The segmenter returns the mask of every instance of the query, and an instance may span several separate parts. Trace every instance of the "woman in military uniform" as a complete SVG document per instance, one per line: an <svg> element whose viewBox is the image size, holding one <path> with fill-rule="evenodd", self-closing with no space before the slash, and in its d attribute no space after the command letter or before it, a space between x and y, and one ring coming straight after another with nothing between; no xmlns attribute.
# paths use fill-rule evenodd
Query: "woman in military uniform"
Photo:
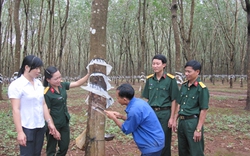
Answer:
<svg viewBox="0 0 250 156"><path fill-rule="evenodd" d="M47 140L47 146L46 150L47 156L55 156L53 155L61 156L65 156L67 152L70 140L70 131L69 124L70 116L68 112L67 105L67 95L66 90L68 90L71 88L80 86L88 80L89 74L88 74L82 78L75 82L61 82L61 74L57 68L51 66L44 70L45 71L44 76L45 74L44 84L45 90L44 95L46 103L50 111L50 114L53 119L55 125L57 129L61 135L61 140L56 140L53 136L48 133L48 131L46 132ZM56 152L57 143L59 148Z"/></svg>
<svg viewBox="0 0 250 156"><path fill-rule="evenodd" d="M175 118L173 128L176 132L176 121L179 117L178 128L177 132L178 134L178 144L179 156L204 156L204 144L203 127L205 120L208 108L209 98L209 92L207 88L200 80L199 76L201 69L201 64L194 60L190 60L192 61L187 62L185 66L185 74L187 81L184 82L181 87L179 97L178 95L177 103L179 104L177 108L177 112Z"/></svg>

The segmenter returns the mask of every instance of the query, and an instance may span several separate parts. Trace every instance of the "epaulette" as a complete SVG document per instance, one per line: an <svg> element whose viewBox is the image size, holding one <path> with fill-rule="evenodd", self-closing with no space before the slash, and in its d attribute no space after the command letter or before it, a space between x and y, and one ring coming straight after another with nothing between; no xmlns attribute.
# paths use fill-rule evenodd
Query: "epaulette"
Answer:
<svg viewBox="0 0 250 156"><path fill-rule="evenodd" d="M167 73L167 76L173 79L175 78L175 76L171 74Z"/></svg>
<svg viewBox="0 0 250 156"><path fill-rule="evenodd" d="M150 74L152 75L148 75L146 78L148 79L154 76L154 74Z"/></svg>
<svg viewBox="0 0 250 156"><path fill-rule="evenodd" d="M46 87L44 90L44 94L46 94L50 87Z"/></svg>
<svg viewBox="0 0 250 156"><path fill-rule="evenodd" d="M199 83L202 88L206 88L205 84L203 82L199 82Z"/></svg>

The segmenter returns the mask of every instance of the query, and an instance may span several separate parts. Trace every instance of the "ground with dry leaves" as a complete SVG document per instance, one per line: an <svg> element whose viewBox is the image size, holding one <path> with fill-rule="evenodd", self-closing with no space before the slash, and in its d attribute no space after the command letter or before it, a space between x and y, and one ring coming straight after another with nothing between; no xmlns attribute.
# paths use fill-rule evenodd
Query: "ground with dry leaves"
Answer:
<svg viewBox="0 0 250 156"><path fill-rule="evenodd" d="M226 83L222 85L218 80L213 86L210 82L205 82L210 91L211 98L210 99L210 107L205 125L205 154L208 156L247 156L250 152L250 111L245 111L244 108L246 104L246 87L241 87L236 81L232 89L228 87L230 85ZM72 89L68 92L68 108L72 116L71 125L71 140L69 150L67 156L75 156L84 155L84 151L78 149L75 144L75 139L81 132L86 125L86 121L87 117L86 113L88 108L84 101L87 97L88 93L80 88ZM106 156L139 156L140 153L131 136L126 136L121 133L117 133L113 141L105 141L105 150ZM18 147L15 141L15 135L11 136L1 143L0 150L2 151L1 155L17 155L18 151ZM172 144L172 155L177 156L178 151L177 144L177 135L173 133ZM0 102L1 111L9 112L11 109L9 100L4 100ZM124 112L125 107L121 106L115 102L109 109ZM132 86L135 88L137 98L140 94L139 89L139 83ZM10 154L8 152L7 146L14 146L14 151ZM109 94L116 100L114 95L116 90L109 90ZM45 143L42 154L45 155L46 140ZM114 127L107 128L110 132ZM13 128L9 130L15 131ZM7 96L3 96L7 99ZM110 124L109 120L108 124Z"/></svg>

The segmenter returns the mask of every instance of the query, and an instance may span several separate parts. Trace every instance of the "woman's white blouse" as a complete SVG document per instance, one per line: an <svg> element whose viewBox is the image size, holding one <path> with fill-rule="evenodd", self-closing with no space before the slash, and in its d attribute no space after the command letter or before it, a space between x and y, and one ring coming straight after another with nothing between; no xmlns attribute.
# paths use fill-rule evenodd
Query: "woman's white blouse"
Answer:
<svg viewBox="0 0 250 156"><path fill-rule="evenodd" d="M45 123L43 110L44 94L44 88L42 84L38 79L34 79L34 87L22 74L21 77L20 77L11 83L8 89L8 94L9 98L18 99L20 100L20 108L21 122L22 126L29 129L40 128L44 127Z"/></svg>

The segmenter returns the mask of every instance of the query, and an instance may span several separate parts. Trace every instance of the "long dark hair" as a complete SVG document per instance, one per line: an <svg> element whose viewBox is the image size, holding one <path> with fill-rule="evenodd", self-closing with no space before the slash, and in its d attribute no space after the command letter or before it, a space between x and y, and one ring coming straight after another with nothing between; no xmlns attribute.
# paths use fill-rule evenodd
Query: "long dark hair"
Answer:
<svg viewBox="0 0 250 156"><path fill-rule="evenodd" d="M20 77L23 73L24 74L25 67L27 64L30 68L30 71L29 72L34 69L38 67L42 67L43 65L43 63L41 59L33 55L30 55L26 56L23 60L21 67L18 72L18 76L16 77Z"/></svg>
<svg viewBox="0 0 250 156"><path fill-rule="evenodd" d="M44 70L44 82L43 83L44 87L47 87L48 86L48 82L47 79L51 79L52 78L54 73L58 71L58 69L57 68L53 66L50 66Z"/></svg>

